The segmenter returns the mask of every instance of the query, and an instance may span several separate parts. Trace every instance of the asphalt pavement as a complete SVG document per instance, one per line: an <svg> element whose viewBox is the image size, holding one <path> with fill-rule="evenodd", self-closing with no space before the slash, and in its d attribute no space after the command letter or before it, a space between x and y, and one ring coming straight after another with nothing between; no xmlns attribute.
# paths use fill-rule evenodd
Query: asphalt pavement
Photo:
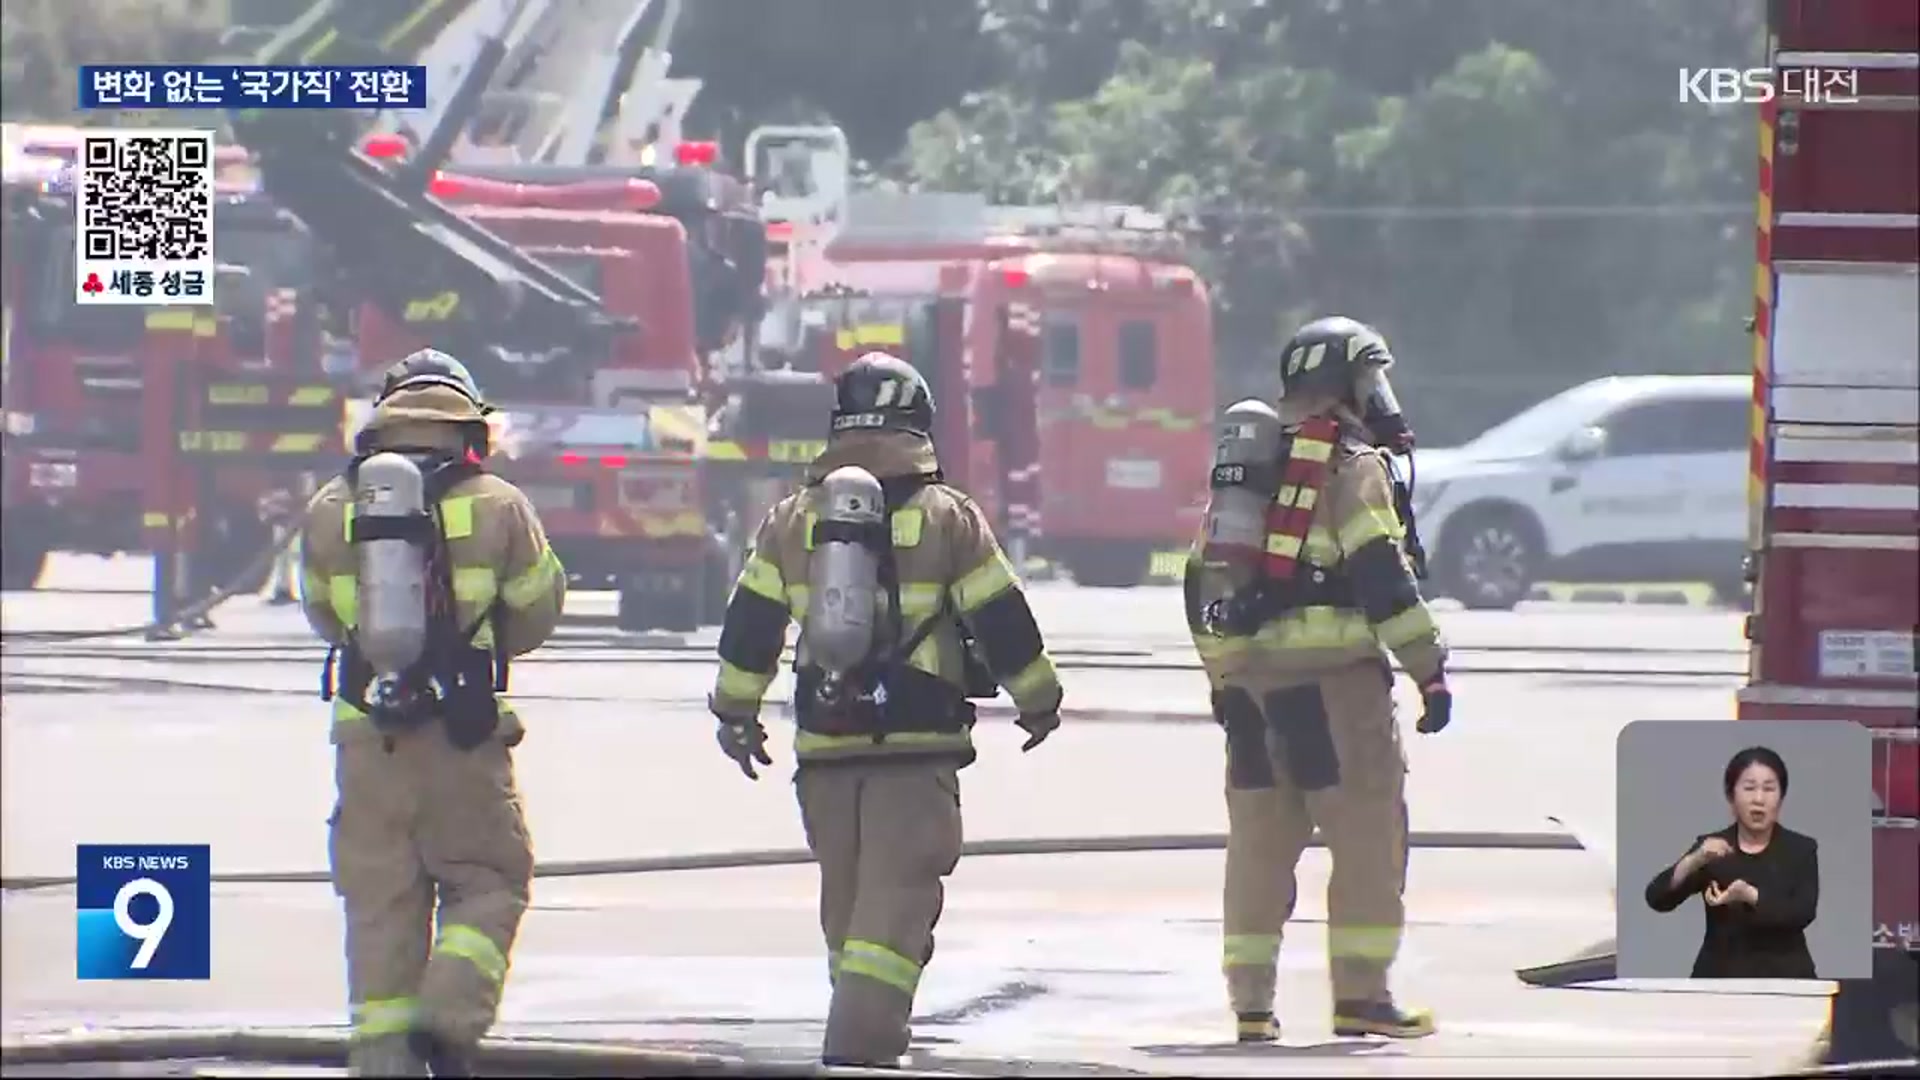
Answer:
<svg viewBox="0 0 1920 1080"><path fill-rule="evenodd" d="M1401 993L1437 1009L1442 1034L1413 1044L1380 1046L1329 1037L1324 982L1324 853L1309 852L1281 990L1287 1046L1254 1054L1231 1046L1218 967L1220 854L1208 850L969 858L955 877L916 1023L916 1063L929 1068L1079 1070L1194 1075L1347 1074L1753 1075L1804 1051L1825 1013L1824 983L1764 994L1674 987L1524 988L1512 968L1557 959L1611 934L1610 867L1593 851L1422 850L1414 856ZM0 690L0 874L9 880L71 875L76 842L210 843L218 872L322 872L332 765L314 647L297 611L242 597L214 612L215 628L177 643L116 636L64 641L32 634L137 625L145 611L143 560L60 559L38 592L5 594ZM1402 682L1416 832L1504 833L1612 835L1614 736L1632 719L1730 719L1741 667L1738 615L1694 608L1529 602L1513 613L1441 613L1456 652L1456 723L1439 737L1414 735L1415 697ZM768 867L542 879L519 946L500 1033L676 1047L769 1063L802 1062L816 1049L826 992L809 867ZM783 711L769 709L776 766L751 783L717 752L704 708L713 636L620 635L610 627L611 597L576 595L560 638L515 667L513 692L532 730L517 756L530 824L543 863L800 848ZM963 775L969 841L1222 832L1222 751L1172 589L1094 590L1047 583L1034 588L1036 612L1062 664L1071 712L1058 735L1026 756L1003 710L982 720L980 761ZM71 891L54 887L5 893L0 1008L8 1040L76 1028L322 1028L340 1021L339 913L325 884L218 885L214 980L203 984L83 983L73 978Z"/></svg>

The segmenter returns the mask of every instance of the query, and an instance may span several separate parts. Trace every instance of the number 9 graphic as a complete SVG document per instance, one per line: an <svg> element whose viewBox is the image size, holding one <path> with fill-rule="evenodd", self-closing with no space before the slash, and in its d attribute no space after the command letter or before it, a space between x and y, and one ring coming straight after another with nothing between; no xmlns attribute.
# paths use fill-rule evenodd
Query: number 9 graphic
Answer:
<svg viewBox="0 0 1920 1080"><path fill-rule="evenodd" d="M174 902L166 886L150 878L139 878L125 883L118 891L114 900L113 913L116 925L120 931L141 944L130 965L133 970L145 970L167 934L174 915ZM134 921L130 909L132 899L141 895L151 896L157 901L158 909L152 921L144 924Z"/></svg>

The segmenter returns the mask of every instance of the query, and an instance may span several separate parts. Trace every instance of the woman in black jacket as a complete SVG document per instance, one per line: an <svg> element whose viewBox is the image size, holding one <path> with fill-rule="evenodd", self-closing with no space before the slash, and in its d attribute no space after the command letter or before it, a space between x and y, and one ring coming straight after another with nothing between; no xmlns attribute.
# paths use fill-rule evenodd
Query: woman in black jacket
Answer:
<svg viewBox="0 0 1920 1080"><path fill-rule="evenodd" d="M1686 855L1654 876L1646 888L1646 902L1655 912L1670 912L1698 892L1705 902L1705 935L1692 970L1693 978L1817 978L1804 931L1816 918L1819 886L1816 840L1777 823L1788 784L1788 770L1780 755L1767 747L1750 747L1733 756L1724 772L1724 789L1734 820L1728 828L1700 836Z"/></svg>

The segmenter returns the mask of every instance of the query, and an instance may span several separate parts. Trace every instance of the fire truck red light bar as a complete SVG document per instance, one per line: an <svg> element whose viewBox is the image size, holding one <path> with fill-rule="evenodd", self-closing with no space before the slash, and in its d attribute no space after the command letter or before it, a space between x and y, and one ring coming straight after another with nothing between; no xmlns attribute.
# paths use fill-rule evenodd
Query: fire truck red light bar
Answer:
<svg viewBox="0 0 1920 1080"><path fill-rule="evenodd" d="M600 457L600 463L603 467L616 469L626 467L630 461L627 455L610 454Z"/></svg>
<svg viewBox="0 0 1920 1080"><path fill-rule="evenodd" d="M1030 276L1026 270L1017 268L1010 268L1002 271L1002 278L1005 285L1010 288L1020 288L1029 284Z"/></svg>
<svg viewBox="0 0 1920 1080"><path fill-rule="evenodd" d="M586 463L587 459L586 455L575 452L562 452L559 457L562 464L567 465L581 465Z"/></svg>
<svg viewBox="0 0 1920 1080"><path fill-rule="evenodd" d="M701 166L713 164L717 159L718 148L717 143L709 141L695 141L679 143L675 149L675 161L682 166Z"/></svg>
<svg viewBox="0 0 1920 1080"><path fill-rule="evenodd" d="M394 159L403 157L407 150L407 143L403 138L393 135L373 135L364 141L361 149L366 156L377 159Z"/></svg>

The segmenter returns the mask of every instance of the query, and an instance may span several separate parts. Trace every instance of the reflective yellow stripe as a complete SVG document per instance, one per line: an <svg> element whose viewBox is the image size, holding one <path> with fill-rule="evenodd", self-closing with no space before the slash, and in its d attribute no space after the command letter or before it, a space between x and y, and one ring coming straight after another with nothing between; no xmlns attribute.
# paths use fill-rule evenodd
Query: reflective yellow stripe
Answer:
<svg viewBox="0 0 1920 1080"><path fill-rule="evenodd" d="M1376 625L1375 632L1381 644L1390 649L1396 649L1434 633L1437 629L1429 611L1424 604L1419 604Z"/></svg>
<svg viewBox="0 0 1920 1080"><path fill-rule="evenodd" d="M1365 544L1379 538L1386 538L1397 542L1403 534L1403 527L1394 509L1364 505L1348 520L1337 528L1337 540L1343 552L1352 553Z"/></svg>
<svg viewBox="0 0 1920 1080"><path fill-rule="evenodd" d="M1293 610L1265 624L1254 636L1253 641L1260 649L1274 651L1356 648L1375 644L1374 631L1358 611L1325 606L1310 606Z"/></svg>
<svg viewBox="0 0 1920 1080"><path fill-rule="evenodd" d="M498 591L497 576L493 568L480 566L454 567L451 574L454 597L458 603L469 605L476 610L492 603Z"/></svg>
<svg viewBox="0 0 1920 1080"><path fill-rule="evenodd" d="M418 1003L416 998L408 996L359 1002L351 1007L353 1038L363 1040L405 1034L412 1028L417 1013Z"/></svg>
<svg viewBox="0 0 1920 1080"><path fill-rule="evenodd" d="M1402 936L1400 928L1389 926L1330 926L1329 931L1329 956L1338 959L1353 959L1381 962L1392 961L1397 954Z"/></svg>
<svg viewBox="0 0 1920 1080"><path fill-rule="evenodd" d="M302 599L309 602L319 602L323 600L330 604L328 578L304 566L301 577Z"/></svg>
<svg viewBox="0 0 1920 1080"><path fill-rule="evenodd" d="M493 940L474 927L456 923L442 926L434 951L463 958L473 964L485 978L497 986L503 983L508 969L507 957Z"/></svg>
<svg viewBox="0 0 1920 1080"><path fill-rule="evenodd" d="M876 980L899 990L911 998L916 993L921 971L921 965L882 945L857 939L848 939L843 946L839 970L841 974L861 975Z"/></svg>
<svg viewBox="0 0 1920 1080"><path fill-rule="evenodd" d="M331 576L326 583L329 602L340 622L349 629L357 626L357 580L353 574Z"/></svg>
<svg viewBox="0 0 1920 1080"><path fill-rule="evenodd" d="M188 331L194 329L195 317L191 310L183 309L163 309L150 312L145 316L144 325L148 331Z"/></svg>
<svg viewBox="0 0 1920 1080"><path fill-rule="evenodd" d="M878 743L873 735L829 735L801 730L796 733L794 747L796 756L823 756L842 751L883 752L888 748L915 752L942 748L965 749L973 745L967 733L917 732L897 732L884 735Z"/></svg>
<svg viewBox="0 0 1920 1080"><path fill-rule="evenodd" d="M1289 452L1291 457L1317 462L1324 462L1329 459L1333 448L1332 443L1322 439L1294 438Z"/></svg>
<svg viewBox="0 0 1920 1080"><path fill-rule="evenodd" d="M289 395L288 404L297 407L308 407L325 405L333 401L334 393L332 388L324 386L308 386L298 388Z"/></svg>
<svg viewBox="0 0 1920 1080"><path fill-rule="evenodd" d="M1230 934L1223 937L1223 968L1243 966L1261 966L1270 967L1276 965L1282 939L1276 934Z"/></svg>
<svg viewBox="0 0 1920 1080"><path fill-rule="evenodd" d="M513 609L523 609L538 601L550 591L556 578L564 574L564 568L551 546L546 546L534 566L506 583L500 590L500 597L504 605Z"/></svg>
<svg viewBox="0 0 1920 1080"><path fill-rule="evenodd" d="M1003 554L997 551L985 562L968 573L951 587L954 603L961 613L967 614L977 610L1016 583L1014 570Z"/></svg>
<svg viewBox="0 0 1920 1080"><path fill-rule="evenodd" d="M746 460L747 456L744 447L735 442L727 441L716 441L707 443L706 452L706 457L713 460L726 460L731 461Z"/></svg>
<svg viewBox="0 0 1920 1080"><path fill-rule="evenodd" d="M1286 485L1278 489L1277 501L1281 505L1307 510L1313 509L1317 504L1318 491L1312 487L1303 488L1293 485Z"/></svg>
<svg viewBox="0 0 1920 1080"><path fill-rule="evenodd" d="M775 677L774 673L762 674L748 671L724 660L720 666L716 689L719 696L745 704L759 704L764 698L767 689Z"/></svg>
<svg viewBox="0 0 1920 1080"><path fill-rule="evenodd" d="M1053 662L1047 654L1043 653L1018 673L1005 681L1004 685L1008 694L1023 709L1037 704L1042 692L1057 684L1057 676Z"/></svg>
<svg viewBox="0 0 1920 1080"><path fill-rule="evenodd" d="M905 508L894 513L891 519L891 533L893 545L898 548L913 548L920 544L924 530L925 521L923 512L917 508Z"/></svg>
<svg viewBox="0 0 1920 1080"><path fill-rule="evenodd" d="M473 513L474 505L474 497L470 495L449 497L442 500L440 504L444 536L450 540L466 538L473 535L474 527Z"/></svg>
<svg viewBox="0 0 1920 1080"><path fill-rule="evenodd" d="M1276 533L1268 533L1266 540L1266 549L1267 553L1275 556L1287 558L1298 558L1303 546L1302 538Z"/></svg>
<svg viewBox="0 0 1920 1080"><path fill-rule="evenodd" d="M276 437L269 452L282 453L310 453L319 451L322 447L326 437L319 434L283 434Z"/></svg>
<svg viewBox="0 0 1920 1080"><path fill-rule="evenodd" d="M744 589L778 604L785 601L781 572L775 564L755 553L747 559L736 582L736 588Z"/></svg>
<svg viewBox="0 0 1920 1080"><path fill-rule="evenodd" d="M924 533L925 520L923 512L919 508L909 507L894 512L891 518L891 533L893 546L897 548L910 548L918 546ZM803 527L806 548L811 551L814 545L813 534L819 515L809 510L804 516Z"/></svg>
<svg viewBox="0 0 1920 1080"><path fill-rule="evenodd" d="M266 405L269 400L269 388L264 385L232 384L215 384L207 388L207 400L210 404L223 405Z"/></svg>

